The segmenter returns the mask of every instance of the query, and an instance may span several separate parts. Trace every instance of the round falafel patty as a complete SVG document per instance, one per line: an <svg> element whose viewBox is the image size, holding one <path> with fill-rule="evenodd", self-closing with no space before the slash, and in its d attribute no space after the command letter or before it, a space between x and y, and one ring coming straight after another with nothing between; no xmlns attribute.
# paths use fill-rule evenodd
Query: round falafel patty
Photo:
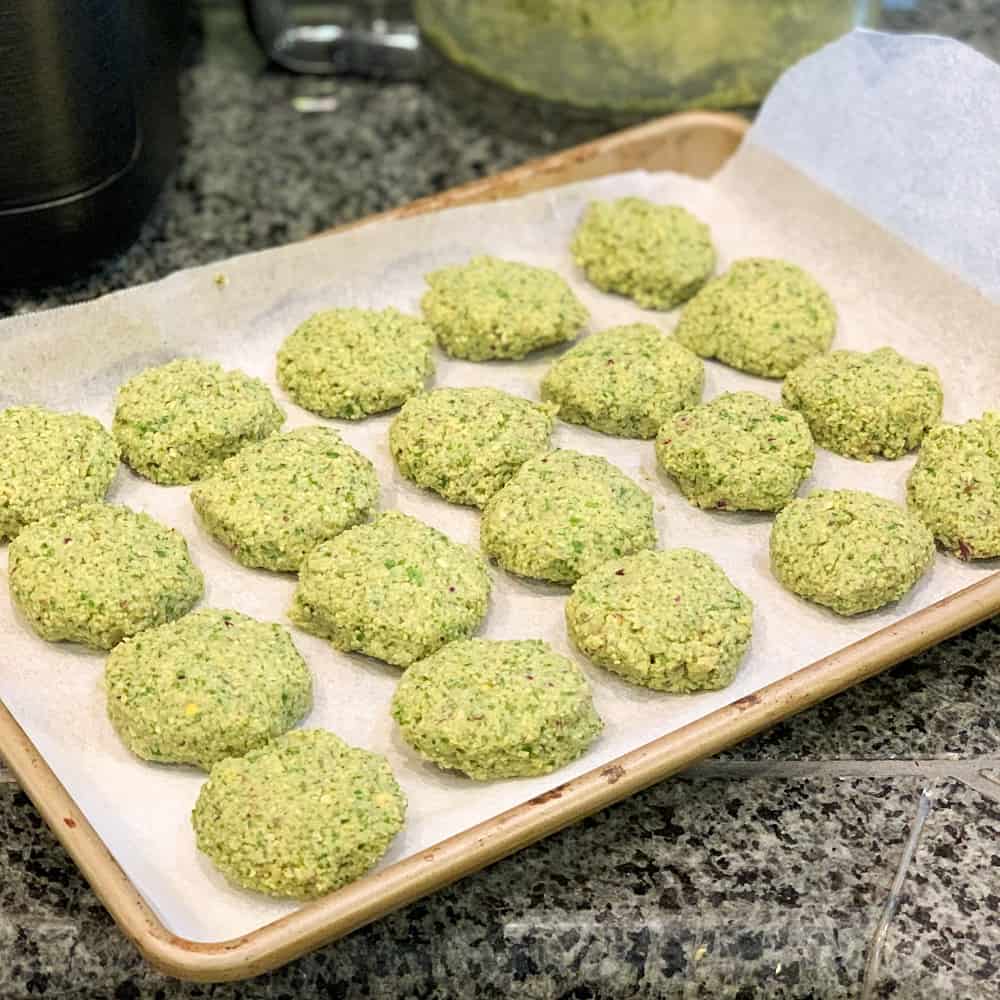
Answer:
<svg viewBox="0 0 1000 1000"><path fill-rule="evenodd" d="M404 668L450 642L468 636L479 626L486 613L491 585L483 556L420 521L396 511L388 511L369 524L354 527L314 549L303 563L289 618L306 631L327 639L337 650L360 652Z"/></svg>
<svg viewBox="0 0 1000 1000"><path fill-rule="evenodd" d="M442 268L425 276L429 287L421 302L425 319L433 329L441 348L452 357L475 361L498 359L517 360L536 350L574 339L590 316L561 276L551 270L488 256L478 256L465 264Z"/></svg>
<svg viewBox="0 0 1000 1000"><path fill-rule="evenodd" d="M780 260L761 258L745 258L735 262L728 271L708 282L684 308L674 334L680 343L704 358L715 358L728 365L751 374L780 379L799 365L830 348L836 329L836 311L826 291L801 268Z"/></svg>
<svg viewBox="0 0 1000 1000"><path fill-rule="evenodd" d="M934 560L934 537L919 519L893 502L866 492L850 490L819 490L790 502L776 517L770 537L771 569L780 583L793 593L847 616L874 610L903 597L915 585Z"/></svg>
<svg viewBox="0 0 1000 1000"><path fill-rule="evenodd" d="M656 457L693 505L708 509L776 511L787 505L812 469L816 455L810 431L802 415L750 392L724 393L709 402L675 414L660 428L656 443Z"/></svg>
<svg viewBox="0 0 1000 1000"><path fill-rule="evenodd" d="M966 560L1000 557L1000 412L986 412L981 417L959 425L942 424L931 429L925 437L907 484L908 506L930 529L943 548Z"/></svg>
<svg viewBox="0 0 1000 1000"><path fill-rule="evenodd" d="M632 324L594 333L573 347L554 363L541 383L542 399L558 405L560 419L611 435L643 439L653 438L664 421L677 410L692 406L700 400L704 381L704 365L696 355L651 324Z"/></svg>
<svg viewBox="0 0 1000 1000"><path fill-rule="evenodd" d="M328 893L360 877L380 859L404 824L406 800L384 756L349 746L329 731L317 730L293 731L239 758L228 757L215 765L200 792L191 817L197 844L227 878L239 886L274 896L307 899Z"/></svg>
<svg viewBox="0 0 1000 1000"><path fill-rule="evenodd" d="M574 259L591 283L601 290L627 296L644 308L668 310L690 298L713 273L716 258L709 227L685 209L676 205L660 205L638 197L625 197L612 201L594 201L588 205L572 239L571 250Z"/></svg>
<svg viewBox="0 0 1000 1000"><path fill-rule="evenodd" d="M486 504L480 528L482 550L511 573L568 585L606 560L655 546L656 540L652 497L606 459L569 450L558 450L526 462L505 487Z"/></svg>
<svg viewBox="0 0 1000 1000"><path fill-rule="evenodd" d="M938 373L932 366L911 362L889 346L868 353L840 350L815 357L789 372L782 386L782 402L804 415L816 444L843 456L869 461L877 456L896 459L917 447L927 431L941 419L943 391Z"/></svg>
<svg viewBox="0 0 1000 1000"><path fill-rule="evenodd" d="M392 713L405 740L426 758L444 768L458 769L478 781L548 774L583 754L603 727L593 706L589 686L580 668L539 640L469 640L454 642L411 667L401 679L392 702Z"/></svg>
<svg viewBox="0 0 1000 1000"><path fill-rule="evenodd" d="M336 431L316 425L273 436L228 459L216 474L191 488L191 502L209 533L229 548L242 565L278 571L297 571L306 555L319 543L333 537L349 527L364 521L378 501L379 485L372 462L344 442Z"/></svg>
<svg viewBox="0 0 1000 1000"><path fill-rule="evenodd" d="M277 356L277 371L279 383L297 404L324 417L357 420L401 406L410 397L423 390L427 379L434 371L432 352L434 334L424 323L393 308L378 310L351 308L339 308L316 313L297 327L282 343Z"/></svg>
<svg viewBox="0 0 1000 1000"><path fill-rule="evenodd" d="M95 418L76 413L58 413L35 406L8 408L0 412L0 541L15 537L26 524L105 498L119 463L119 449L114 439Z"/></svg>
<svg viewBox="0 0 1000 1000"><path fill-rule="evenodd" d="M126 463L138 474L161 485L186 484L212 474L222 462L248 444L266 438L278 430L286 417L263 382L238 371L224 371L219 364L192 359L180 359L146 370L128 380L118 390L112 429Z"/></svg>
<svg viewBox="0 0 1000 1000"><path fill-rule="evenodd" d="M644 552L607 562L578 580L565 607L569 634L578 648L594 662L637 684L656 690L683 693L722 688L730 684L751 641L752 601L731 583L724 572L708 555L691 549L682 548L664 551Z"/></svg>
<svg viewBox="0 0 1000 1000"><path fill-rule="evenodd" d="M186 614L201 597L204 586L203 576L191 561L185 537L148 516L125 507L94 503L27 526L10 545L8 579L14 602L36 632L47 641L69 640L109 650L123 639Z"/></svg>
<svg viewBox="0 0 1000 1000"><path fill-rule="evenodd" d="M480 507L507 482L526 460L547 451L554 418L550 409L493 388L441 388L409 400L392 423L389 435L390 450L401 473L419 486L433 490L450 502Z"/></svg>
<svg viewBox="0 0 1000 1000"><path fill-rule="evenodd" d="M279 625L257 621L234 611L203 609L124 641L109 653L104 680L109 718L125 744L140 758L158 762L192 764L207 770L220 759L242 755L291 729L311 708L312 679L287 630Z"/></svg>

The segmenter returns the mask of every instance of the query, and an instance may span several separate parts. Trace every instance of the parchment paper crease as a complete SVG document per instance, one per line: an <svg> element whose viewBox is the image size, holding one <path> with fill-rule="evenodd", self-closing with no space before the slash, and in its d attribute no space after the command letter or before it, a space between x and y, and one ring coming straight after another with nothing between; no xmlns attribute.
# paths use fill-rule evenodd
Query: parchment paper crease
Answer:
<svg viewBox="0 0 1000 1000"><path fill-rule="evenodd" d="M896 190L928 197L949 185L947 159L925 157L927 106L912 116L909 86L934 99L926 79L938 66L953 79L984 73L980 58L959 47L938 60L939 42L915 39L904 44L863 34L834 45L793 71L789 79L827 80L826 90L813 86L811 114L803 117L796 89L783 83L741 153L710 183L673 175L628 174L492 205L380 225L192 270L88 304L0 323L0 406L29 402L84 411L109 421L115 386L132 373L179 355L198 355L249 371L274 386L274 354L283 337L312 311L335 305L394 306L416 311L426 271L485 251L559 269L593 312L592 330L642 318L670 330L677 314L644 314L627 301L595 292L575 272L566 247L582 208L589 199L632 193L683 204L710 223L721 255L720 270L743 255L779 255L810 269L830 291L841 316L836 346L869 349L886 344L940 367L946 390L946 418L962 421L1000 403L1000 310L972 287L988 285L977 271L966 284L808 180L805 171L828 181L832 163L854 172L838 189L846 199L878 164L844 155L829 161L823 100L866 109L867 129L893 145L891 162L907 176L879 186L879 218L892 222L900 206L890 204ZM785 593L768 573L769 517L697 512L657 470L651 443L623 441L560 424L555 443L607 456L654 494L662 546L691 545L711 554L756 603L753 650L728 691L689 697L666 696L630 686L584 662L607 731L586 757L550 777L481 785L424 764L399 741L387 712L397 672L376 662L336 653L316 637L294 634L316 677L316 705L307 725L328 727L350 742L387 754L410 800L408 823L386 860L400 859L730 702L997 570L997 565L966 565L940 554L931 572L903 602L880 612L847 621ZM16 618L4 587L0 595L0 695L169 929L196 940L223 939L249 931L295 908L230 887L196 851L188 816L204 777L198 771L141 764L120 745L104 714L101 655L39 640ZM264 619L283 620L295 579L241 568L201 530L188 503L188 489L155 487L122 469L110 498L148 512L183 531L208 582L204 605L232 607ZM478 515L412 488L395 473L385 441L390 416L338 426L345 438L375 461L383 487L382 506L413 513L465 542L477 543ZM494 637L541 637L574 658L562 621L565 590L519 580L495 570L495 595L483 634ZM517 363L469 364L438 358L437 385L495 385L533 398L554 353ZM811 485L865 488L899 501L912 460L860 464L821 451ZM965 201L952 199L952 226L997 246L1000 224L973 195L1000 190L996 155L978 162L993 172ZM780 386L709 363L705 399L725 390L747 387L778 399ZM880 104L866 103L870 62L880 47L894 87L879 89ZM785 117L796 124L795 170L766 149L780 143ZM287 429L317 421L276 392L288 408ZM919 245L922 227L912 220L901 236ZM931 242L922 248L957 267L956 259ZM824 161L808 171L811 150Z"/></svg>

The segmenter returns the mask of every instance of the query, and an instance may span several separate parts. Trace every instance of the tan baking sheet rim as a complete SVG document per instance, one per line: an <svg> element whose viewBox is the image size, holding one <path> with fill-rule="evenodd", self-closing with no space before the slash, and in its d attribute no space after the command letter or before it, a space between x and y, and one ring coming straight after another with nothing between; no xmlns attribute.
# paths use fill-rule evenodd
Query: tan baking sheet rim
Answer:
<svg viewBox="0 0 1000 1000"><path fill-rule="evenodd" d="M16 721L0 702L0 750L21 785L113 917L147 960L166 974L197 981L239 980L271 970L530 844L880 672L1000 612L1000 573L996 573L767 687L475 827L360 880L248 935L214 943L193 942L170 933L152 912ZM378 218L400 217L471 202L509 197L561 183L639 167L680 170L702 176L712 172L734 150L747 126L734 116L695 112L650 123L414 204Z"/></svg>

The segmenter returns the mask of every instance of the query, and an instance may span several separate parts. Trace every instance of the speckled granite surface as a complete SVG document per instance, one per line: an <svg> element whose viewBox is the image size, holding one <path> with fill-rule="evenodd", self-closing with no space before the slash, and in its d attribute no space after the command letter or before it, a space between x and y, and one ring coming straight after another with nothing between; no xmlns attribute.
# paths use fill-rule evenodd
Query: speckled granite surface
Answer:
<svg viewBox="0 0 1000 1000"><path fill-rule="evenodd" d="M437 998L504 997L574 1000L589 998L859 998L865 961L925 787L933 802L885 940L875 998L977 1000L1000 994L1000 620L979 627L674 780L607 811L491 869L267 977L236 986L199 986L168 981L143 964L0 765L0 998L295 998L306 997ZM426 86L305 81L265 71L234 13L213 13L203 49L183 80L187 138L179 170L135 248L64 286L0 293L0 315L75 301L229 254L271 246L584 139L596 126L519 118L516 129L484 122L439 81ZM921 10L890 13L889 26L954 34L1000 59L1000 10L992 0L927 0ZM300 94L336 97L337 112L303 116L290 102Z"/></svg>
<svg viewBox="0 0 1000 1000"><path fill-rule="evenodd" d="M284 998L321 997L424 998L512 997L539 1000L599 998L856 998L868 947L912 824L921 790L930 787L934 803L885 942L877 998L977 1000L997 995L1000 946L996 847L1000 826L1000 803L957 780L913 776L700 774L664 784L271 975L238 985L193 985L167 981L141 963L14 786L0 786L0 861L6 874L0 889L0 997L30 997Z"/></svg>

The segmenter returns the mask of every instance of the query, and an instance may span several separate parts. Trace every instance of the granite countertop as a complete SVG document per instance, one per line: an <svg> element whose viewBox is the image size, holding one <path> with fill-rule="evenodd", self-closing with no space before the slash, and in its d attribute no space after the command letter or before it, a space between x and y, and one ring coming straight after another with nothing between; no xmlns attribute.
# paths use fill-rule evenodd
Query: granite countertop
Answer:
<svg viewBox="0 0 1000 1000"><path fill-rule="evenodd" d="M1000 619L978 627L731 751L271 975L241 985L190 985L168 980L144 965L0 764L0 1000L34 997L195 998L371 997L664 998L851 998L860 996L865 961L924 794L931 805L884 946L874 997L978 999L1000 995ZM504 128L440 82L408 84L305 80L268 71L243 30L237 8L217 7L207 15L204 40L182 79L186 136L179 169L132 250L62 287L0 293L0 315L75 301L230 254L276 245L542 154L594 134L597 125L516 114L518 128ZM888 15L889 26L953 34L1000 59L1000 19L991 0L925 0L917 12L898 8ZM302 115L291 102L302 95L336 101L335 112Z"/></svg>

